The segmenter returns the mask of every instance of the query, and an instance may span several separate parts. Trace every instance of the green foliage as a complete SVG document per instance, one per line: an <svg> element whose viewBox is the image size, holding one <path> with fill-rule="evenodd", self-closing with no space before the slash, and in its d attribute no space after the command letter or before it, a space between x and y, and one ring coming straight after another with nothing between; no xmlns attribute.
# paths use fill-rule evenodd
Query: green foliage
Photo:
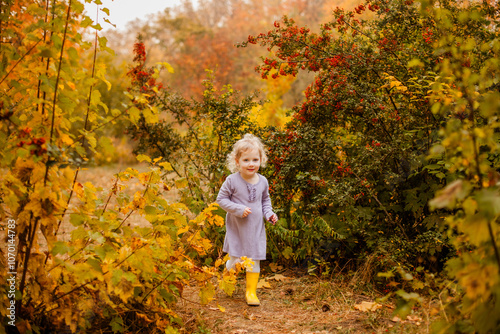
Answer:
<svg viewBox="0 0 500 334"><path fill-rule="evenodd" d="M436 17L437 27L443 37L436 41L437 53L450 55L437 65L439 75L432 87L433 113L447 116L447 120L440 132L442 140L431 149L431 157L441 157L445 162L449 182L429 204L434 208L447 208L453 212L444 219L454 236L453 241L459 256L447 262L447 271L451 279L458 281L457 289L448 297L450 301L444 310L448 321L436 324L436 332L445 333L470 332L485 333L498 332L500 328L500 244L500 209L500 180L498 155L500 151L499 122L500 111L499 86L500 76L498 26L491 23L499 20L497 9L487 3L472 4L465 10L460 11L450 5L428 9L428 14ZM457 34L447 34L457 26L462 27Z"/></svg>
<svg viewBox="0 0 500 334"><path fill-rule="evenodd" d="M500 323L498 316L499 253L499 203L498 72L498 11L487 2L456 5L454 1L424 2L415 5L412 1L369 1L350 11L335 9L333 20L322 25L320 34L296 26L293 20L285 17L269 33L251 37L241 45L260 44L272 49L273 55L257 68L264 76L296 75L300 69L317 73L315 80L306 91L306 101L293 109L293 119L284 131L275 131L268 141L273 169L268 175L272 184L272 193L287 220L293 221L298 214L306 224L283 231L279 235L298 235L304 225L315 225L317 216L337 217L328 224L345 238L339 241L346 246L353 238L358 246L352 249L355 254L376 253L378 269L398 268L402 273L422 267L439 270L448 256L456 251L458 258L447 261L447 271L459 284L450 297L450 305L445 310L445 322L436 326L437 332L496 332ZM420 296L400 290L398 312L404 316ZM419 289L423 283L403 273L398 279L413 281L409 288ZM311 252L311 245L303 244L293 253ZM373 19L365 21L361 13L371 10ZM342 231L333 227L339 219L347 228ZM348 251L337 254L343 259L349 258ZM338 241L324 236L331 244ZM446 188L434 196L447 183Z"/></svg>
<svg viewBox="0 0 500 334"><path fill-rule="evenodd" d="M344 261L366 253L390 254L391 261L412 268L422 265L438 269L450 250L438 227L442 216L440 212L431 212L426 204L444 183L443 162L438 158L427 160L426 156L433 143L438 141L438 129L446 117L431 112L428 96L429 85L435 81L434 66L439 57L434 54L432 31L434 20L420 15L418 7L410 2L392 1L363 3L351 11L336 8L333 20L322 25L319 33L314 33L308 28L298 27L292 19L285 17L268 33L250 37L242 46L257 44L269 47L273 56L266 58L258 68L264 77L294 76L300 71L305 70L316 73L315 79L305 91L306 101L292 109L292 119L283 130L275 130L267 140L272 168L267 175L270 180L272 196L282 217L291 220L292 215L298 214L307 226L315 226L317 217L322 217L329 227L343 236L337 256ZM339 239L324 235L325 243L337 244ZM297 253L311 253L313 249L305 247ZM369 12L373 19L364 20L364 12ZM388 270L383 261L379 270ZM425 240L421 235L433 235ZM408 256L410 250L420 250Z"/></svg>
<svg viewBox="0 0 500 334"><path fill-rule="evenodd" d="M316 218L312 224L307 224L300 215L293 213L290 220L280 219L276 225L267 227L268 252L270 253L273 261L292 265L323 256L328 253L328 260L334 259L338 253L339 243L333 243L332 240L343 240L346 238L336 230L324 218L320 217Z"/></svg>

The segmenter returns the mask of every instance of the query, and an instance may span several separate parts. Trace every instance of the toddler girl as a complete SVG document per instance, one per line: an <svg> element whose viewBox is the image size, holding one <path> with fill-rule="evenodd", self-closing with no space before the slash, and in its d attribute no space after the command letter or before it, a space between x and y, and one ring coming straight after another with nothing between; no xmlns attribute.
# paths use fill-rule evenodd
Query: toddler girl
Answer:
<svg viewBox="0 0 500 334"><path fill-rule="evenodd" d="M252 269L246 269L246 300L248 305L259 306L260 302L256 295L256 290L260 272L260 260L266 260L266 234L263 217L274 224L278 221L277 215L273 212L268 189L268 182L266 178L258 173L260 167L265 166L267 159L264 146L260 139L251 134L247 134L234 144L232 152L228 155L227 162L228 167L233 174L229 175L220 189L216 202L227 212L226 219L226 233L223 251L229 254L230 260L225 264L228 270L234 268L236 262L239 262L241 257L245 256L252 259L255 263Z"/></svg>

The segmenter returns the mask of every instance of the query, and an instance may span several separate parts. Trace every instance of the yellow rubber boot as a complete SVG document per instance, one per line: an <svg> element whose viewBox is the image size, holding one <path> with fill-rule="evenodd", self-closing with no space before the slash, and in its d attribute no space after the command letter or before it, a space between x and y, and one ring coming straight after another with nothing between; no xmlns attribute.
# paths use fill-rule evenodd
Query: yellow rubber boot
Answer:
<svg viewBox="0 0 500 334"><path fill-rule="evenodd" d="M246 300L248 305L253 306L260 306L260 302L256 294L256 291L260 273L255 273L247 272L246 275Z"/></svg>

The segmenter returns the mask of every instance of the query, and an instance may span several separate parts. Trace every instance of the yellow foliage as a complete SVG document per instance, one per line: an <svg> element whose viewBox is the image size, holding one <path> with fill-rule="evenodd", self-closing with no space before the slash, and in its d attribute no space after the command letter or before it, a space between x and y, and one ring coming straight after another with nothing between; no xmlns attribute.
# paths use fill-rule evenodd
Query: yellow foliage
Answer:
<svg viewBox="0 0 500 334"><path fill-rule="evenodd" d="M251 115L251 119L261 127L268 126L274 126L282 128L291 118L286 115L287 110L284 106L283 97L290 89L296 78L292 76L280 76L275 79L269 80L265 80L266 86L264 89L266 95L267 101L264 105L253 107Z"/></svg>
<svg viewBox="0 0 500 334"><path fill-rule="evenodd" d="M471 300L476 300L480 299L485 300L489 298L492 292L491 288L499 283L499 279L498 268L493 265L483 265L476 262L471 262L464 269L459 272L457 276L461 285L465 288L466 294Z"/></svg>

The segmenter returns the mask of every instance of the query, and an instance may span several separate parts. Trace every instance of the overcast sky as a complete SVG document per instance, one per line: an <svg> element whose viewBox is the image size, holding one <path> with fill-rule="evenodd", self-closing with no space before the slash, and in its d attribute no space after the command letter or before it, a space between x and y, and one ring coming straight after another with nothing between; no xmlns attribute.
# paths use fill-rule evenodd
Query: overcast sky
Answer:
<svg viewBox="0 0 500 334"><path fill-rule="evenodd" d="M101 0L103 4L101 7L108 8L110 13L108 18L112 23L116 25L116 29L122 30L126 27L127 23L136 19L137 18L144 19L149 14L156 13L165 9L181 3L179 0ZM88 15L95 20L96 14L96 5L92 4L85 4ZM107 15L105 13L100 12L99 15L101 25L105 30L114 28L110 25L101 19Z"/></svg>

